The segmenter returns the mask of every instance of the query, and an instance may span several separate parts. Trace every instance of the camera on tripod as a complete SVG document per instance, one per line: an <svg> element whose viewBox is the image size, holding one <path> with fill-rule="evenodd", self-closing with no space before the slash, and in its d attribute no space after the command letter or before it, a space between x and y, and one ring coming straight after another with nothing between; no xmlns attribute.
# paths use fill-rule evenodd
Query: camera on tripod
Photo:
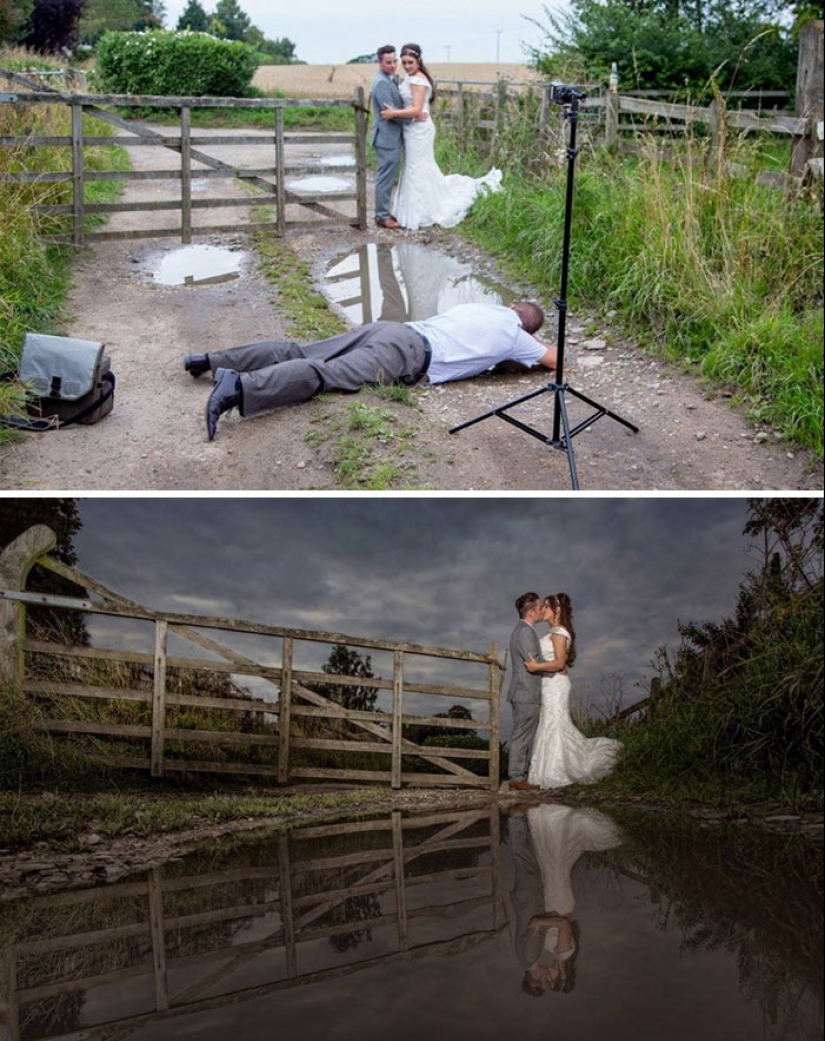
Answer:
<svg viewBox="0 0 825 1041"><path fill-rule="evenodd" d="M586 96L585 92L574 86L553 82L548 89L548 98L551 104L562 105L569 104L576 100L584 99Z"/></svg>

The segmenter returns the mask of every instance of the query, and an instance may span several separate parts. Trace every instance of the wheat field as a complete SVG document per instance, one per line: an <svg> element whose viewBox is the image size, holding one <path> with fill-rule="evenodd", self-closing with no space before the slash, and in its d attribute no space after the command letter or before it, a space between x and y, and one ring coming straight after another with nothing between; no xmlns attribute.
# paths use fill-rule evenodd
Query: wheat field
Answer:
<svg viewBox="0 0 825 1041"><path fill-rule="evenodd" d="M286 97L303 98L332 98L349 99L356 88L361 87L368 91L377 66L372 64L344 64L338 65L265 65L258 68L253 79L253 85L264 91L281 91ZM504 78L510 82L539 82L540 78L534 70L523 64L469 63L433 63L427 65L436 81L449 86L451 81L493 83Z"/></svg>

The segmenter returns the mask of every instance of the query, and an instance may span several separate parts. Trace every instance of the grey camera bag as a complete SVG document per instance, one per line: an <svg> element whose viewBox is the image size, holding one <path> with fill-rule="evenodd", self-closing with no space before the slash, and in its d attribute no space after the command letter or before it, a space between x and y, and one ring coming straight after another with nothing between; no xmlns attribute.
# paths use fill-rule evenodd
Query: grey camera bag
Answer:
<svg viewBox="0 0 825 1041"><path fill-rule="evenodd" d="M104 354L104 344L72 338L33 333L26 333L21 354L18 379L34 397L28 408L40 419L33 422L10 420L4 417L6 423L23 429L36 430L52 429L73 423L94 424L110 412L114 403L115 379L109 358Z"/></svg>

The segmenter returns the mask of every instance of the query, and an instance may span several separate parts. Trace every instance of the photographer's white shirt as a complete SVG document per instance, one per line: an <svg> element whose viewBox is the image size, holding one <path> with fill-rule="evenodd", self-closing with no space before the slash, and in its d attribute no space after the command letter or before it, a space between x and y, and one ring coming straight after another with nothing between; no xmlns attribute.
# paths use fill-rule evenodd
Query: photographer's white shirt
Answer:
<svg viewBox="0 0 825 1041"><path fill-rule="evenodd" d="M425 320L405 323L425 338L432 350L432 357L426 374L430 383L438 383L466 379L478 374L505 360L512 360L529 367L537 364L548 348L522 329L518 314L508 307L485 304L466 304L454 307L441 314Z"/></svg>

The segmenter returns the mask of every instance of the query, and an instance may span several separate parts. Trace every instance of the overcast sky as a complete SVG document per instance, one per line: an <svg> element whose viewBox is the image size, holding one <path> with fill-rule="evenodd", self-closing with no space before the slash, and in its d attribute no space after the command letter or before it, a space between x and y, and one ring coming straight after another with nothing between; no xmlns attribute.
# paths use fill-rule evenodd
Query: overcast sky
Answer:
<svg viewBox="0 0 825 1041"><path fill-rule="evenodd" d="M279 499L81 499L82 528L75 540L80 569L118 593L153 609L239 618L276 625L486 652L493 641L505 652L516 617L513 600L525 590L571 594L579 640L579 660L571 675L575 691L588 697L599 696L602 676L621 676L629 703L640 698L652 672L650 664L659 645L678 645L677 621L719 620L734 609L739 583L752 564L742 530L746 516L745 499L597 499L585 498L431 499L366 497ZM109 623L96 622L96 640L114 647L139 645ZM378 654L376 673L387 676L392 668ZM139 642L151 650L151 636L146 625ZM296 667L315 668L321 663L305 661ZM191 645L170 652L193 654ZM509 711L504 712L505 731L509 732Z"/></svg>
<svg viewBox="0 0 825 1041"><path fill-rule="evenodd" d="M309 64L342 64L354 57L371 52L384 43L401 44L414 41L421 45L426 60L434 62L520 62L525 60L523 42L538 46L543 35L527 18L545 23L544 5L536 0L525 0L514 5L498 0L454 0L446 5L442 0L419 0L414 4L388 3L384 0L309 0L296 6L275 4L268 0L239 0L242 9L265 35L272 39L286 37L296 44L296 56ZM167 28L175 28L186 5L186 0L165 0ZM200 0L209 14L214 10L216 0ZM551 1L547 6L552 9L559 6Z"/></svg>

